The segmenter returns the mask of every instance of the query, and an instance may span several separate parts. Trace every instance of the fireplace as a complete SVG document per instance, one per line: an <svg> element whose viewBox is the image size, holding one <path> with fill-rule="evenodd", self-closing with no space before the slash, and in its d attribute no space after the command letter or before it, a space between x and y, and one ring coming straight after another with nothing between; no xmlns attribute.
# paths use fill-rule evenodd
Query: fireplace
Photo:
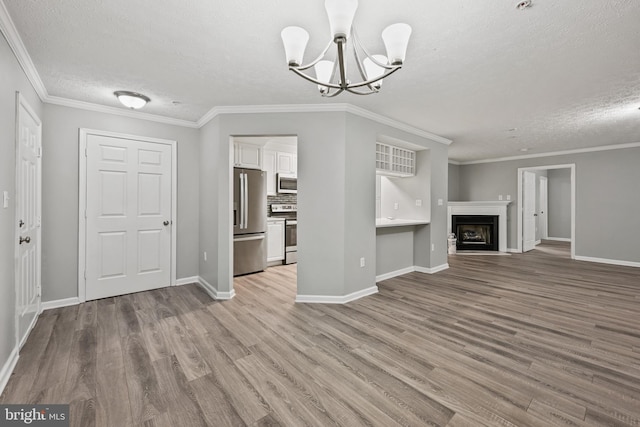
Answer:
<svg viewBox="0 0 640 427"><path fill-rule="evenodd" d="M457 239L456 246L459 251L469 250L480 251L499 251L499 240L498 235L499 227L499 216L495 215L452 215L452 232L456 234Z"/></svg>

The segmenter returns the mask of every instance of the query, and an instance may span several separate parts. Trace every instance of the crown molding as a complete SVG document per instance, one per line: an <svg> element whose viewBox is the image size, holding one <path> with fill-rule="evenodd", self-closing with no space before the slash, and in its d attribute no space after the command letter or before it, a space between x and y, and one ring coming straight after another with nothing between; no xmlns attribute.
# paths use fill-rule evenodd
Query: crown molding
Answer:
<svg viewBox="0 0 640 427"><path fill-rule="evenodd" d="M449 158L448 163L451 164L458 166L462 164L461 162L454 160L450 159Z"/></svg>
<svg viewBox="0 0 640 427"><path fill-rule="evenodd" d="M172 125L191 128L199 128L198 124L192 121L172 118L164 116L156 115L133 110L103 105L53 96L49 96L43 101L46 103L79 109L104 113L151 121Z"/></svg>
<svg viewBox="0 0 640 427"><path fill-rule="evenodd" d="M453 142L446 138L425 131L387 117L353 105L345 103L333 103L331 104L298 104L264 105L224 106L214 107L205 114L197 121L198 127L202 127L218 115L227 114L252 114L275 113L307 113L330 112L344 112L353 114L412 134L439 143L449 146Z"/></svg>
<svg viewBox="0 0 640 427"><path fill-rule="evenodd" d="M502 162L527 159L549 157L553 157L565 155L578 154L613 150L640 147L640 142L633 143L619 144L613 145L592 147L586 148L566 150L551 152L517 156L506 157L471 161L455 162L457 161L449 159L449 163L460 165L471 165L478 164Z"/></svg>
<svg viewBox="0 0 640 427"><path fill-rule="evenodd" d="M28 53L3 1L0 0L0 30L4 35L10 47L28 79L41 101L45 101L48 96L48 93Z"/></svg>

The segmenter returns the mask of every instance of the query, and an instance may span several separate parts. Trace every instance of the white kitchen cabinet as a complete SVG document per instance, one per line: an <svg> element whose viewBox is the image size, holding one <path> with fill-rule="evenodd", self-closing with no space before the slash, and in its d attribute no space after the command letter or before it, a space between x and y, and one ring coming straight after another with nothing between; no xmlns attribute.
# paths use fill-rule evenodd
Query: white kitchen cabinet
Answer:
<svg viewBox="0 0 640 427"><path fill-rule="evenodd" d="M265 149L263 153L263 169L266 173L267 187L267 195L275 196L277 193L276 181L277 159L277 152L272 150L267 150Z"/></svg>
<svg viewBox="0 0 640 427"><path fill-rule="evenodd" d="M263 154L261 146L252 144L235 142L234 145L234 166L252 169L262 169Z"/></svg>
<svg viewBox="0 0 640 427"><path fill-rule="evenodd" d="M269 218L267 221L267 262L276 264L285 259L285 223L284 219L275 219Z"/></svg>
<svg viewBox="0 0 640 427"><path fill-rule="evenodd" d="M383 175L403 177L414 176L415 174L416 162L416 155L415 151L377 142L376 145L376 170L378 174Z"/></svg>
<svg viewBox="0 0 640 427"><path fill-rule="evenodd" d="M297 157L295 154L287 152L277 152L277 173L290 174L296 174L296 163Z"/></svg>

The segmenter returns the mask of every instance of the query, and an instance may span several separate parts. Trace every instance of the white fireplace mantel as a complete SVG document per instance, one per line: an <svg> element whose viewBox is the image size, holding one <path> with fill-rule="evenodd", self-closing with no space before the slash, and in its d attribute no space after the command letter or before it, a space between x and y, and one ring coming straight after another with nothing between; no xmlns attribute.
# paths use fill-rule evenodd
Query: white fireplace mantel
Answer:
<svg viewBox="0 0 640 427"><path fill-rule="evenodd" d="M452 233L452 215L485 215L498 216L499 252L507 252L507 206L513 201L471 201L469 202L448 202L448 233Z"/></svg>

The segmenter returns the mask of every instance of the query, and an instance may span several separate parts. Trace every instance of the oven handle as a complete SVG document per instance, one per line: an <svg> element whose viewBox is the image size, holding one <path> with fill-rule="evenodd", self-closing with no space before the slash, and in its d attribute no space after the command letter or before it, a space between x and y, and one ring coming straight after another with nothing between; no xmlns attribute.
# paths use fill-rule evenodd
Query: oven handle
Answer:
<svg viewBox="0 0 640 427"><path fill-rule="evenodd" d="M288 225L297 225L297 220L286 220L285 224Z"/></svg>

